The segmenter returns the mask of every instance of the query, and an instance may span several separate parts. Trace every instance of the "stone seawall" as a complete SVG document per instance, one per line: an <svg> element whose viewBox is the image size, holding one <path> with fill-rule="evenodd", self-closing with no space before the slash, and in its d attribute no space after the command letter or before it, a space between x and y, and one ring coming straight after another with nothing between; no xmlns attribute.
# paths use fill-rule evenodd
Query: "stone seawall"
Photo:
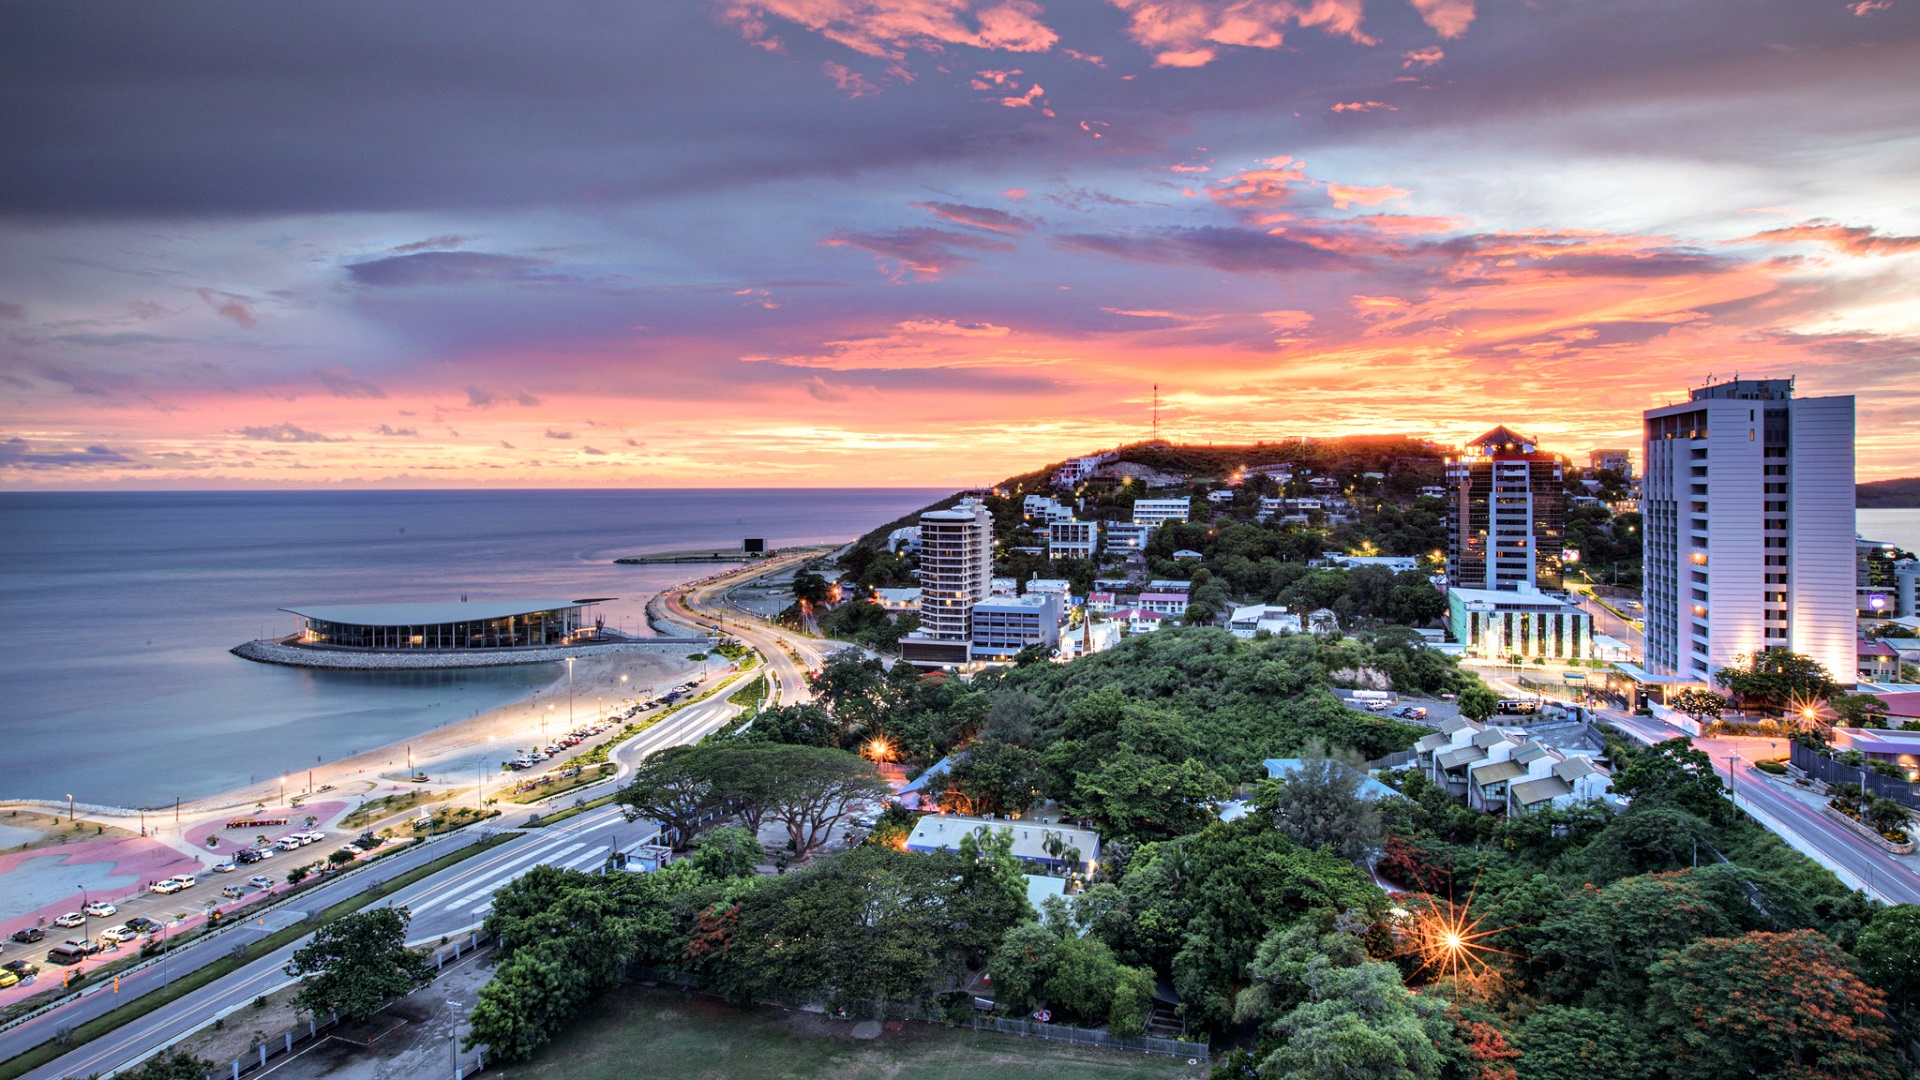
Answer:
<svg viewBox="0 0 1920 1080"><path fill-rule="evenodd" d="M617 653L650 653L676 655L708 650L719 643L715 637L659 637L661 638L536 649L509 649L457 652L358 652L295 646L269 640L249 641L230 650L236 656L259 662L302 667L341 670L439 670L536 664Z"/></svg>

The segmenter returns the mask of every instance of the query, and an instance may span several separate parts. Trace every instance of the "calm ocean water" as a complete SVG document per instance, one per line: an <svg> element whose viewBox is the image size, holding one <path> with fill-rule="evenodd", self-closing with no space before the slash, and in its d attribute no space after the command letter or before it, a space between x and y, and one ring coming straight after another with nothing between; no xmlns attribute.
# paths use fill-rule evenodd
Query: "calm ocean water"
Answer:
<svg viewBox="0 0 1920 1080"><path fill-rule="evenodd" d="M1861 537L1871 540L1896 543L1905 550L1920 553L1920 509L1875 509L1856 511L1857 531Z"/></svg>
<svg viewBox="0 0 1920 1080"><path fill-rule="evenodd" d="M282 606L346 602L618 596L599 610L609 624L644 633L643 603L662 587L703 573L701 567L612 565L622 553L734 545L744 536L762 536L775 545L846 540L945 494L934 490L285 492L201 493L0 493L0 735L0 796L62 798L126 805L154 804L211 793L371 748L504 704L554 681L559 664L461 672L371 673L321 672L252 663L226 651L243 640L294 629Z"/></svg>

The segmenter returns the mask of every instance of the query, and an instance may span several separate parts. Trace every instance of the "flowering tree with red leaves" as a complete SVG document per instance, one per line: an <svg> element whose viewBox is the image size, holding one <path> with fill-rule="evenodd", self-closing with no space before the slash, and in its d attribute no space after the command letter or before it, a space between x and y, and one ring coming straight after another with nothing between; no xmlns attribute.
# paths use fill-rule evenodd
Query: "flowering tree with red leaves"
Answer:
<svg viewBox="0 0 1920 1080"><path fill-rule="evenodd" d="M1404 884L1416 890L1439 895L1449 895L1452 881L1452 866L1438 861L1415 841L1391 835L1385 839L1383 854L1376 864L1377 871L1387 879Z"/></svg>
<svg viewBox="0 0 1920 1080"><path fill-rule="evenodd" d="M1502 1032L1491 1024L1474 1020L1462 1020L1459 1025L1459 1035L1466 1046L1469 1059L1477 1067L1476 1080L1517 1080L1517 1073L1511 1062L1521 1057L1521 1052L1511 1046Z"/></svg>
<svg viewBox="0 0 1920 1080"><path fill-rule="evenodd" d="M694 928L687 941L687 959L690 966L697 969L706 959L724 957L727 953L731 936L738 923L740 904L714 905L700 911L696 917Z"/></svg>
<svg viewBox="0 0 1920 1080"><path fill-rule="evenodd" d="M1673 1040L1670 1074L1678 1079L1760 1075L1808 1080L1889 1080L1900 1075L1882 994L1853 973L1843 952L1820 932L1804 930L1785 933L1756 932L1729 938L1707 938L1670 953L1651 966L1651 1014L1664 1025Z"/></svg>

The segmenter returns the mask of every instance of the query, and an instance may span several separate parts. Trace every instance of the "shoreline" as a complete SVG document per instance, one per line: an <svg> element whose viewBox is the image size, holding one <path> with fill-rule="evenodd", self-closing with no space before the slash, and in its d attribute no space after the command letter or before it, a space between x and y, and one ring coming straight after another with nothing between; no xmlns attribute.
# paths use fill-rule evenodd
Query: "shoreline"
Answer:
<svg viewBox="0 0 1920 1080"><path fill-rule="evenodd" d="M261 806L288 806L303 799L371 798L403 790L452 787L473 790L481 780L507 782L497 765L519 750L542 744L542 731L549 740L637 700L658 696L674 684L702 672L703 662L684 660L684 656L707 651L714 638L665 612L662 599L667 593L741 568L729 565L705 576L673 584L649 597L644 610L655 636L635 639L631 647L608 652L609 646L574 658L573 723L569 724L564 656L539 660L556 666L556 678L541 689L473 716L406 733L380 745L315 764L312 768L242 786L212 791L178 802L182 829L194 817ZM141 808L75 800L71 807L100 823L137 829L144 811L151 834L159 838L174 832L172 806ZM40 811L57 816L70 810L65 800L0 795L0 817L9 809ZM416 786L407 779L416 768L434 777L429 785ZM831 550L824 545L806 545L795 550ZM485 762L493 768L473 771Z"/></svg>

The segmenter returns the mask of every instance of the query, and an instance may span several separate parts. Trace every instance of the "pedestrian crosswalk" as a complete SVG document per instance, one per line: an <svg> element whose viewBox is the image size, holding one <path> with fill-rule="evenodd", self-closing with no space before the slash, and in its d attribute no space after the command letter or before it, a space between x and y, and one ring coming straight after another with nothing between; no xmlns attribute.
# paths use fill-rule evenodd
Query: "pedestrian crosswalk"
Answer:
<svg viewBox="0 0 1920 1080"><path fill-rule="evenodd" d="M584 842L576 842L554 850L542 847L509 860L494 868L478 882L469 882L463 887L455 887L436 897L411 905L411 912L416 917L442 907L457 911L484 897L489 897L501 887L540 863L553 863L585 846Z"/></svg>

